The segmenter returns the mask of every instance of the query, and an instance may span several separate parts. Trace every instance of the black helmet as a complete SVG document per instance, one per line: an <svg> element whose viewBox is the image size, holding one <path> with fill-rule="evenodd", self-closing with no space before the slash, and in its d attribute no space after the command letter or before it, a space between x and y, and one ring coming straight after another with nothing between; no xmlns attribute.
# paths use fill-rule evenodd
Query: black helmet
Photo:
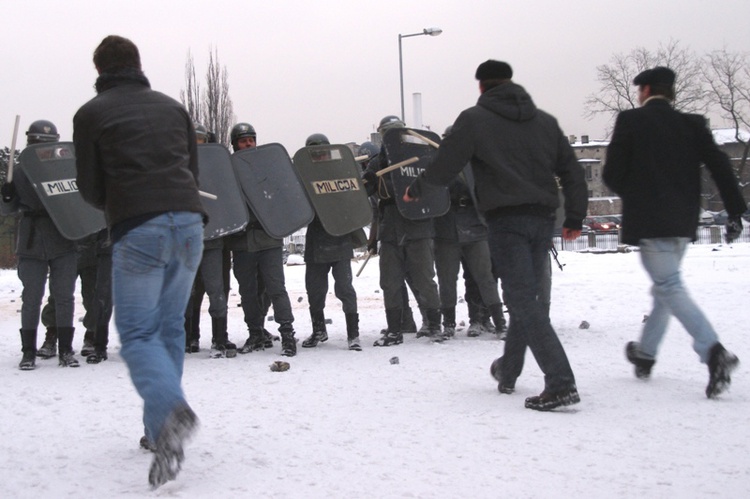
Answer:
<svg viewBox="0 0 750 499"><path fill-rule="evenodd" d="M394 128L404 128L405 126L404 122L397 116L393 115L389 115L381 119L377 131L382 135L387 129Z"/></svg>
<svg viewBox="0 0 750 499"><path fill-rule="evenodd" d="M27 137L27 144L32 144L48 142L55 142L59 140L59 135L56 127L52 122L45 120L37 120L32 123L26 133Z"/></svg>
<svg viewBox="0 0 750 499"><path fill-rule="evenodd" d="M243 137L251 137L256 138L256 132L253 126L248 123L238 123L232 128L231 132L230 137L232 145L236 148L237 140Z"/></svg>
<svg viewBox="0 0 750 499"><path fill-rule="evenodd" d="M327 137L323 134L319 133L311 134L306 140L305 145L306 146L329 145L331 145Z"/></svg>
<svg viewBox="0 0 750 499"><path fill-rule="evenodd" d="M204 125L200 124L196 124L195 127L195 132L197 137L205 140L205 142L209 142L209 133L207 129Z"/></svg>
<svg viewBox="0 0 750 499"><path fill-rule="evenodd" d="M380 148L371 142L367 141L360 145L357 156L363 156L367 155L368 159L373 157L379 154Z"/></svg>

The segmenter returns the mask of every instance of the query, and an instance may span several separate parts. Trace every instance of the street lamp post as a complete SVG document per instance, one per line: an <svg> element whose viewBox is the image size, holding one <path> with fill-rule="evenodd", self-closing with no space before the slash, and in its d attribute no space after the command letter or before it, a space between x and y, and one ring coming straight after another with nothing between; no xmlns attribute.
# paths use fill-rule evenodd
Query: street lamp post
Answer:
<svg viewBox="0 0 750 499"><path fill-rule="evenodd" d="M422 32L404 35L400 34L398 35L399 53L399 62L400 84L401 117L405 124L404 99L403 70L402 49L402 38L426 35L433 36L439 36L442 32L441 28L425 28Z"/></svg>

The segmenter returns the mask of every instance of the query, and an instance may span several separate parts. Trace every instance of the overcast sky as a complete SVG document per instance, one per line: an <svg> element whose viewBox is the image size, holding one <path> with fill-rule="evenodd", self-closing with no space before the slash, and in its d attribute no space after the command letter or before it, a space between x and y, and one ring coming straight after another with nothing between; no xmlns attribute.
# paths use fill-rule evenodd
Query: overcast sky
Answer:
<svg viewBox="0 0 750 499"><path fill-rule="evenodd" d="M477 84L473 77L476 65L490 58L508 61L514 69L514 80L527 89L539 107L557 116L564 133L602 138L610 123L604 117L590 121L583 117L585 96L598 89L595 69L617 53L625 53L639 46L653 50L673 39L700 54L725 47L732 51L750 51L750 0L600 0L596 1L522 0L384 0L379 2L351 0L198 1L147 0L1 1L0 78L0 146L10 145L15 114L22 116L18 147L25 145L24 132L35 119L49 119L57 125L63 140L72 140L72 118L77 109L94 95L93 50L105 35L116 34L132 39L140 49L144 71L155 89L177 98L185 85L184 70L188 50L192 52L199 77L203 81L210 47L217 47L220 63L227 68L236 121L247 121L256 127L259 143L281 142L292 155L312 132L325 133L333 143L364 142L384 115L400 114L398 34L420 33L424 28L439 27L444 32L438 37L420 36L403 39L404 86L407 125L413 126L412 93L422 94L423 123L439 133L478 98Z"/></svg>

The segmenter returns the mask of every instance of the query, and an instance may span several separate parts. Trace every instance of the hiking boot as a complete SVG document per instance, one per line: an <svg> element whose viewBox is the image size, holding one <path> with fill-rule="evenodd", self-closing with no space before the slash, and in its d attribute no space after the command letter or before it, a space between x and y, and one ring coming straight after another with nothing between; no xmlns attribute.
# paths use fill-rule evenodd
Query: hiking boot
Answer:
<svg viewBox="0 0 750 499"><path fill-rule="evenodd" d="M238 351L238 353L245 354L256 351L264 350L266 348L265 344L264 335L262 330L254 330L250 329L249 332L249 336L244 344Z"/></svg>
<svg viewBox="0 0 750 499"><path fill-rule="evenodd" d="M528 397L525 401L525 407L531 409L539 411L549 411L561 406L566 406L575 404L580 402L580 398L575 385L571 388L555 392L550 392L545 389L539 396Z"/></svg>
<svg viewBox="0 0 750 499"><path fill-rule="evenodd" d="M354 351L362 351L362 349L359 337L358 336L353 338L348 339L348 349Z"/></svg>
<svg viewBox="0 0 750 499"><path fill-rule="evenodd" d="M373 346L380 347L386 347L396 345L403 343L403 335L400 331L396 332L390 332L386 330L385 334L380 338L374 342Z"/></svg>
<svg viewBox="0 0 750 499"><path fill-rule="evenodd" d="M36 355L32 352L23 352L22 359L19 364L19 370L35 370L35 361Z"/></svg>
<svg viewBox="0 0 750 499"><path fill-rule="evenodd" d="M295 333L291 324L292 323L285 323L280 326L279 330L281 335L281 355L283 356L292 357L296 355L297 351Z"/></svg>
<svg viewBox="0 0 750 499"><path fill-rule="evenodd" d="M89 364L98 364L108 359L107 350L99 350L91 354L86 357L86 362Z"/></svg>
<svg viewBox="0 0 750 499"><path fill-rule="evenodd" d="M640 346L638 342L627 342L626 349L626 359L635 366L635 376L640 379L648 379L650 376L652 368L656 360L643 358L639 348Z"/></svg>
<svg viewBox="0 0 750 499"><path fill-rule="evenodd" d="M442 309L443 323L443 334L446 338L450 338L455 336L455 329L456 325L455 316L455 307L451 307Z"/></svg>
<svg viewBox="0 0 750 499"><path fill-rule="evenodd" d="M79 361L75 357L72 351L66 352L61 352L59 356L59 367L67 367L76 368L80 366Z"/></svg>
<svg viewBox="0 0 750 499"><path fill-rule="evenodd" d="M426 325L422 326L416 335L417 339L425 336L429 337L435 342L443 342L446 338L442 333L440 321L441 315L440 310L436 309L425 309L424 313L426 317Z"/></svg>
<svg viewBox="0 0 750 499"><path fill-rule="evenodd" d="M709 382L706 388L706 396L709 398L714 398L728 389L731 382L731 372L735 370L739 363L738 357L725 349L720 343L716 343L711 349L708 363L709 375Z"/></svg>
<svg viewBox="0 0 750 499"><path fill-rule="evenodd" d="M412 311L410 307L405 307L407 308L402 309L401 316L399 322L399 330L403 333L407 334L412 333L416 333L417 329L416 324L414 320Z"/></svg>
<svg viewBox="0 0 750 499"><path fill-rule="evenodd" d="M169 415L160 432L155 445L154 456L149 473L149 482L153 490L170 480L174 480L181 469L181 465L184 460L184 445L198 428L198 421L196 415L187 405L177 408Z"/></svg>
<svg viewBox="0 0 750 499"><path fill-rule="evenodd" d="M42 346L37 350L37 356L43 359L47 359L55 357L57 354L56 340L49 340L45 339Z"/></svg>
<svg viewBox="0 0 750 499"><path fill-rule="evenodd" d="M211 358L233 358L237 356L238 351L236 345L233 343L228 341L223 343L214 343L212 346L209 354ZM246 351L241 353L247 353Z"/></svg>
<svg viewBox="0 0 750 499"><path fill-rule="evenodd" d="M191 339L186 346L185 352L188 353L198 353L200 350L200 344L198 339Z"/></svg>
<svg viewBox="0 0 750 499"><path fill-rule="evenodd" d="M502 361L503 357L499 357L493 361L491 365L490 372L491 376L498 382L498 391L503 394L512 394L515 390L514 383L512 384L508 382L503 382L501 375L501 371Z"/></svg>

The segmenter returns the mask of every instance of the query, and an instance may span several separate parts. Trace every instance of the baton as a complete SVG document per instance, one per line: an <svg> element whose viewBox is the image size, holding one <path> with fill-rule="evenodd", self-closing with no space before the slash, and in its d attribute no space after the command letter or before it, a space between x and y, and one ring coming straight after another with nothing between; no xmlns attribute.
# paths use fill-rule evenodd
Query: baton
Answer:
<svg viewBox="0 0 750 499"><path fill-rule="evenodd" d="M219 198L215 195L207 192L201 191L199 189L199 195L206 198L213 200L217 200Z"/></svg>
<svg viewBox="0 0 750 499"><path fill-rule="evenodd" d="M361 162L366 160L370 158L370 156L368 155L362 155L354 158L355 161L357 162Z"/></svg>
<svg viewBox="0 0 750 499"><path fill-rule="evenodd" d="M411 135L416 137L423 141L429 145L437 149L439 148L439 144L432 140L424 136L413 130L409 129L405 131Z"/></svg>
<svg viewBox="0 0 750 499"><path fill-rule="evenodd" d="M18 131L19 127L20 115L16 115L15 120L14 128L10 150L7 170L6 183L12 182L13 176L13 169L15 161L15 151Z"/></svg>
<svg viewBox="0 0 750 499"><path fill-rule="evenodd" d="M369 260L373 254L372 251L369 251L367 257L364 261L360 267L360 268L356 274L356 277L359 277Z"/></svg>
<svg viewBox="0 0 750 499"><path fill-rule="evenodd" d="M376 172L376 176L381 176L389 172L411 164L418 162L420 158L416 156L414 156L390 166Z"/></svg>

